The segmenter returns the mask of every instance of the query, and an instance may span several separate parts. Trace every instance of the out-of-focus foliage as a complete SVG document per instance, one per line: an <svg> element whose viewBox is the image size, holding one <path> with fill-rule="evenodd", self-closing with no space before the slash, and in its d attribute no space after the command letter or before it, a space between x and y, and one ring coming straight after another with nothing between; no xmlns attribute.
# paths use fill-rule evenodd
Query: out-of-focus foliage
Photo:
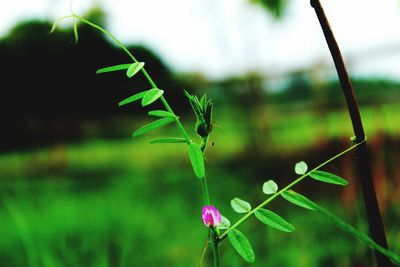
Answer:
<svg viewBox="0 0 400 267"><path fill-rule="evenodd" d="M3 101L0 107L0 118L4 127L0 134L0 138L8 141L0 143L0 149L9 149L35 147L64 140L75 140L91 136L93 122L107 121L110 117L124 115L135 116L141 112L135 106L125 107L118 107L118 103L135 92L151 89L143 75L139 75L134 79L128 79L123 73L119 72L96 75L96 70L103 67L117 64L130 63L131 59L112 44L99 32L84 25L79 25L78 31L80 36L79 45L74 44L72 29L60 28L52 34L48 34L51 28L50 22L36 21L25 21L15 26L6 37L0 40L0 56L4 69L2 77L2 97ZM158 87L166 91L166 96L171 99L171 103L177 111L187 110L191 107L186 103L182 88L189 83L181 83L174 76L172 71L159 56L147 48L139 45L132 45L127 48L135 53L137 58L145 62L152 76L156 77ZM102 132L110 137L118 135L118 130L110 125L105 125ZM89 13L90 18L96 15L95 21L103 21L101 13ZM53 140L55 136L62 139Z"/></svg>
<svg viewBox="0 0 400 267"><path fill-rule="evenodd" d="M278 19L282 17L284 13L284 11L287 5L288 0L250 0L250 2L255 3L260 5L273 15L273 17Z"/></svg>

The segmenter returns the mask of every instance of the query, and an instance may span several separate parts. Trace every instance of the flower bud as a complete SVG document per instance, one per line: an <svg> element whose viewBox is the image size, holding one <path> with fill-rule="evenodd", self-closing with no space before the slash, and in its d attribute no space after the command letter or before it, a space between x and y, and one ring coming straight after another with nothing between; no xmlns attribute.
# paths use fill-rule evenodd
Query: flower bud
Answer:
<svg viewBox="0 0 400 267"><path fill-rule="evenodd" d="M221 215L217 208L214 208L216 207L209 205L211 206L204 206L202 209L202 219L204 224L208 227L218 226L220 224L221 220Z"/></svg>

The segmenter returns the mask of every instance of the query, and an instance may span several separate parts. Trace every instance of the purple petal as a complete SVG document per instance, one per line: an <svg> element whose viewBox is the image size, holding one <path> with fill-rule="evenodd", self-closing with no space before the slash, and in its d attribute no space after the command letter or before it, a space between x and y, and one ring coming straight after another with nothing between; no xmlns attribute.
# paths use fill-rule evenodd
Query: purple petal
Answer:
<svg viewBox="0 0 400 267"><path fill-rule="evenodd" d="M216 226L220 224L221 220L221 215L218 210L218 209L213 206L209 205L211 206L204 206L202 209L202 218L203 222L207 227L212 226Z"/></svg>

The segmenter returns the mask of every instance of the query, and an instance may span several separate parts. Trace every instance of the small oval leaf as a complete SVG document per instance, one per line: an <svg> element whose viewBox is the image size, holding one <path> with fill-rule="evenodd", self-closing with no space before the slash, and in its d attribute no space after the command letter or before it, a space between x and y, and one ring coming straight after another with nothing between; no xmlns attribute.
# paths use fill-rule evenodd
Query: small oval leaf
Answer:
<svg viewBox="0 0 400 267"><path fill-rule="evenodd" d="M247 262L252 263L255 261L255 255L253 250L247 238L239 231L235 229L232 229L228 231L228 238L231 244L234 248Z"/></svg>
<svg viewBox="0 0 400 267"><path fill-rule="evenodd" d="M162 138L158 139L155 139L150 141L151 144L166 143L187 143L186 139L182 138Z"/></svg>
<svg viewBox="0 0 400 267"><path fill-rule="evenodd" d="M164 118L157 120L150 123L138 129L134 132L133 132L132 136L135 137L142 135L151 131L157 128L159 128L169 124L175 121L175 119L173 118Z"/></svg>
<svg viewBox="0 0 400 267"><path fill-rule="evenodd" d="M221 221L219 225L217 226L220 230L227 229L229 228L231 224L229 220L225 217L222 214L221 217Z"/></svg>
<svg viewBox="0 0 400 267"><path fill-rule="evenodd" d="M142 99L141 104L143 107L149 105L154 102L163 95L164 91L157 88L153 88L153 89L148 90L145 95L144 95Z"/></svg>
<svg viewBox="0 0 400 267"><path fill-rule="evenodd" d="M266 182L263 185L263 193L269 195L269 194L273 194L277 192L278 188L278 185L272 180L270 180Z"/></svg>
<svg viewBox="0 0 400 267"><path fill-rule="evenodd" d="M251 210L251 206L250 203L247 202L237 197L233 199L232 198L231 203L230 201L231 205L234 210L235 211L239 213L246 213L250 211Z"/></svg>
<svg viewBox="0 0 400 267"><path fill-rule="evenodd" d="M144 62L137 62L130 64L130 65L127 70L127 73L126 73L129 78L133 77L134 75L142 69L145 64Z"/></svg>
<svg viewBox="0 0 400 267"><path fill-rule="evenodd" d="M152 116L161 117L172 117L176 118L178 117L174 114L170 112L162 110L151 110L153 111L149 111L148 114Z"/></svg>
<svg viewBox="0 0 400 267"><path fill-rule="evenodd" d="M285 199L293 204L301 207L307 209L312 210L316 210L314 203L310 200L304 196L291 190L287 191L282 192L281 196Z"/></svg>
<svg viewBox="0 0 400 267"><path fill-rule="evenodd" d="M308 175L312 178L319 181L332 184L345 186L348 185L348 181L338 176L327 172L321 171L313 171Z"/></svg>
<svg viewBox="0 0 400 267"><path fill-rule="evenodd" d="M118 65L111 66L109 67L105 67L97 70L96 73L97 74L105 73L110 72L122 70L128 69L131 65L132 64L120 64Z"/></svg>
<svg viewBox="0 0 400 267"><path fill-rule="evenodd" d="M256 210L254 214L255 214L256 218L263 223L271 227L284 232L292 232L295 230L294 226L277 214L269 210L263 209L259 208L261 209Z"/></svg>
<svg viewBox="0 0 400 267"><path fill-rule="evenodd" d="M199 178L204 178L205 176L205 172L204 157L202 152L199 146L195 143L191 143L189 146L189 156L195 175Z"/></svg>
<svg viewBox="0 0 400 267"><path fill-rule="evenodd" d="M301 162L296 163L295 168L295 173L299 175L302 175L306 173L308 168L307 164L303 161L299 161Z"/></svg>
<svg viewBox="0 0 400 267"><path fill-rule="evenodd" d="M125 99L118 103L119 106L122 106L127 104L138 100L143 98L143 97L146 93L148 91L144 91L139 93L138 93L131 96Z"/></svg>

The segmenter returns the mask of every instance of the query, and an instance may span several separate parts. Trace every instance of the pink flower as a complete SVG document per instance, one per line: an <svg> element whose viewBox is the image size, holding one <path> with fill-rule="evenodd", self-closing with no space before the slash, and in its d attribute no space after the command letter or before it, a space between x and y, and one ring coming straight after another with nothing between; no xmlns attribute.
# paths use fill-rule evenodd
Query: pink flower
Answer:
<svg viewBox="0 0 400 267"><path fill-rule="evenodd" d="M221 220L221 215L219 211L215 207L210 205L211 206L204 206L202 209L202 219L204 224L208 227L217 226L220 224Z"/></svg>

